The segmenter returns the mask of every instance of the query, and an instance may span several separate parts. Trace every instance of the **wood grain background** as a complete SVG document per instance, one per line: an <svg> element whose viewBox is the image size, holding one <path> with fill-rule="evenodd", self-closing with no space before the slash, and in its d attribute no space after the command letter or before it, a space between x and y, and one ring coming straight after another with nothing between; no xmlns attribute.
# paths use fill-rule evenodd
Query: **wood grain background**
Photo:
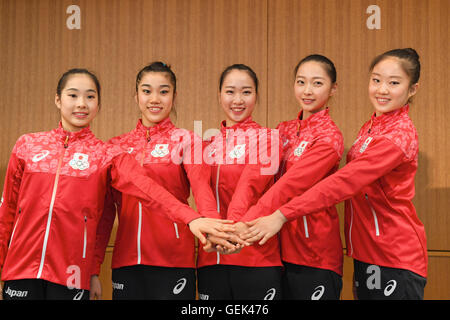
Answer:
<svg viewBox="0 0 450 320"><path fill-rule="evenodd" d="M419 92L415 98L410 114L418 130L420 143L419 169L416 179L416 196L414 202L420 218L426 227L430 260L428 283L425 292L425 299L450 299L450 141L447 129L450 122L446 99L449 92L449 0L172 0L160 1L126 0L0 0L0 87L2 91L0 102L1 125L0 132L0 179L2 186L11 149L20 134L53 129L58 123L59 115L54 103L56 85L60 75L71 67L85 67L96 72L102 84L102 110L91 126L95 134L104 140L132 129L140 115L134 100L135 76L139 69L151 61L161 59L172 66L178 78L177 115L175 125L192 130L195 120L202 120L202 131L217 127L223 116L216 101L220 71L232 63L249 64L257 73L261 84L258 103L253 118L263 125L274 127L281 121L294 118L299 111L293 93L293 68L301 58L312 53L321 53L333 60L338 72L338 93L330 102L331 115L344 134L346 152L351 146L359 128L371 116L372 108L367 97L368 67L373 56L393 48L414 47L421 55L422 71ZM113 241L113 234L101 275L106 300L111 297L110 265ZM365 11L373 3L381 9L381 29L370 30L365 26L370 14ZM81 8L81 29L68 30L66 20L72 15L65 10L73 3ZM342 299L351 299L352 260L346 257ZM343 226L343 205L338 205Z"/></svg>

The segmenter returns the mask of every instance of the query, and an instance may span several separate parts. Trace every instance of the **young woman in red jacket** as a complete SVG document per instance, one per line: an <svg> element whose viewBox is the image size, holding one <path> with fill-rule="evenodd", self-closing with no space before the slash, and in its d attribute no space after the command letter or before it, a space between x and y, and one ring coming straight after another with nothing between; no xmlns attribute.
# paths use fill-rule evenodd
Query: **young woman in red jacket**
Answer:
<svg viewBox="0 0 450 320"><path fill-rule="evenodd" d="M319 181L337 171L344 147L342 134L330 117L328 107L329 99L335 94L337 87L335 66L328 58L317 54L307 56L298 63L294 70L294 93L301 109L296 119L280 123L278 127L283 147L283 160L280 173L282 176L277 181L244 216L243 220L248 221L271 213L295 197L300 195ZM338 215L335 206L331 206L313 215L300 217L285 224L280 233L282 256L285 268L283 275L284 280L283 299L339 299L342 286L342 276L343 254Z"/></svg>
<svg viewBox="0 0 450 320"><path fill-rule="evenodd" d="M414 194L414 177L417 170L418 150L418 139L416 130L408 115L410 99L416 94L420 75L420 66L419 57L415 50L409 48L391 50L376 57L370 66L369 97L375 111L370 120L363 125L356 140L347 155L347 165L314 186L300 196L293 199L268 216L252 222L249 242L261 239L261 245L279 231L285 222L317 212L345 200L345 231L348 255L354 258L354 282L357 299L423 299L427 273L427 254L425 230L416 213L412 201Z"/></svg>
<svg viewBox="0 0 450 320"><path fill-rule="evenodd" d="M161 203L166 209L165 214L183 223L189 223L193 232L205 241L202 232L214 232L227 236L220 230L227 231L223 224L206 218L200 218L200 215L160 186L146 174L131 156L118 147L108 145L96 138L89 128L90 123L98 113L100 104L100 84L95 75L84 69L71 69L60 78L56 92L55 103L61 114L59 127L51 131L26 134L20 137L14 146L8 166L0 208L0 263L1 277L4 282L3 295L4 299L88 299L93 274L94 251L98 223L102 214L106 190L109 184L123 192L138 197L145 206ZM90 296L100 293L97 285Z"/></svg>
<svg viewBox="0 0 450 320"><path fill-rule="evenodd" d="M195 261L195 246L194 237L186 223L178 223L163 213L166 209L162 204L157 202L146 207L142 206L140 200L132 195L122 194L113 189L106 201L105 212L99 227L108 230L98 239L96 272L99 272L116 214L117 207L119 225L117 231L112 260L113 299L195 299L196 292ZM215 200L207 180L203 179L202 166L202 141L191 132L175 127L169 116L173 110L176 94L176 76L170 67L162 62L153 62L140 70L136 79L136 101L141 112L141 117L132 131L113 138L108 142L126 150L144 168L145 172L181 202L187 205L191 186L200 215L215 215ZM212 213L206 211L211 207Z"/></svg>
<svg viewBox="0 0 450 320"><path fill-rule="evenodd" d="M246 212L273 183L274 175L278 169L280 152L277 132L263 127L252 120L251 115L256 105L258 89L258 80L253 70L246 65L236 64L225 69L220 77L219 90L219 102L227 118L221 124L220 132L214 136L204 150L204 162L210 166L210 182L215 198L218 215L213 217L239 221ZM243 248L239 253L223 255L221 250L214 252L199 250L198 265L198 289L200 299L279 299L281 288L281 264L278 239L274 238L263 245L256 245ZM247 227L244 223L236 223L237 229L241 232Z"/></svg>

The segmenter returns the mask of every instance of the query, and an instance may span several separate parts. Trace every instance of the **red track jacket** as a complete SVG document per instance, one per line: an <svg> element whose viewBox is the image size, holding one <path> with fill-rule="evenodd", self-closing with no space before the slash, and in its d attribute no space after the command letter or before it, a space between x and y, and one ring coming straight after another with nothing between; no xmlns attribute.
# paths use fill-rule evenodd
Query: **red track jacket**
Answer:
<svg viewBox="0 0 450 320"><path fill-rule="evenodd" d="M344 150L343 137L340 131L330 117L328 108L310 116L307 120L302 120L302 111L296 119L280 123L278 127L283 145L283 157L282 172L283 176L275 183L245 215L242 219L249 221L260 216L269 215L293 198L302 194L316 183L337 170ZM343 256L342 243L340 235L339 218L335 206L331 206L312 215L300 217L285 224L281 231L281 238L282 260L290 263L331 270L342 275Z"/></svg>
<svg viewBox="0 0 450 320"><path fill-rule="evenodd" d="M194 237L186 223L178 223L161 214L165 209L161 204L156 202L150 206L143 206L137 197L125 194L121 194L113 190L114 197L108 197L105 207L105 212L99 226L99 234L96 252L96 272L99 273L115 216L117 203L119 223L113 254L112 263L112 268L139 264L169 267L186 267L195 268L195 246ZM209 181L204 178L204 173L201 169L202 153L202 140L189 131L175 127L169 118L154 126L146 128L139 119L135 129L125 134L111 139L109 143L120 146L133 156L151 177L181 202L187 205L191 186L198 210L205 215L215 215L215 200L209 185ZM207 207L212 207L212 213L204 213Z"/></svg>
<svg viewBox="0 0 450 320"><path fill-rule="evenodd" d="M65 132L60 124L58 128L48 132L32 133L21 136L14 147L8 166L0 210L0 268L2 268L2 280L33 278L44 279L58 284L85 289L89 289L90 278L93 273L94 251L98 223L102 214L106 190L109 183L119 190L140 197L146 206L159 201L167 206L167 214L186 223L199 216L188 206L180 202L146 175L133 158L118 147L107 145L95 137L88 127L75 133Z"/></svg>
<svg viewBox="0 0 450 320"><path fill-rule="evenodd" d="M210 182L217 204L217 209L221 218L239 221L247 211L273 183L274 175L277 172L281 154L278 134L277 130L263 128L249 117L242 122L227 128L222 121L220 133L213 138L211 143L204 149L205 161L211 168ZM223 255L216 253L209 253L199 250L198 267L217 264L257 267L268 266L281 266L279 240L275 237L262 246L256 244L243 248L239 254Z"/></svg>
<svg viewBox="0 0 450 320"><path fill-rule="evenodd" d="M362 127L355 142L349 151L347 157L348 164L310 189L301 196L295 198L279 209L289 220L296 219L305 215L316 212L345 200L345 230L348 255L360 261L387 267L406 269L425 277L427 273L427 254L425 230L423 225L418 218L412 200L415 192L414 179L417 170L418 150L418 139L415 127L408 115L409 106L407 105L399 109L376 117L375 113Z"/></svg>

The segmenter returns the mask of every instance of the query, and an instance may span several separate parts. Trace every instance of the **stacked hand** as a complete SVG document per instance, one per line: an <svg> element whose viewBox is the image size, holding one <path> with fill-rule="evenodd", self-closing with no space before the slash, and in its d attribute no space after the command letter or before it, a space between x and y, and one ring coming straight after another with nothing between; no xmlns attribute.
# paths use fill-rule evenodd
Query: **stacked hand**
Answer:
<svg viewBox="0 0 450 320"><path fill-rule="evenodd" d="M273 236L279 232L284 224L287 220L285 216L278 209L275 212L268 216L261 217L247 223L246 223L249 227L248 231L242 236L242 240L252 243L259 240L259 245L263 245L265 243Z"/></svg>
<svg viewBox="0 0 450 320"><path fill-rule="evenodd" d="M216 251L222 254L227 254L238 253L246 246L252 245L250 243L243 240L242 237L243 234L248 231L248 227L246 223L238 222L233 225L234 229L232 232L228 232L229 240L225 240L213 235L208 235L206 244L202 248L207 252L211 252Z"/></svg>
<svg viewBox="0 0 450 320"><path fill-rule="evenodd" d="M197 218L189 223L189 227L191 231L200 241L208 252L217 251L224 253L233 253L241 250L244 246L249 244L240 238L236 232L237 228L231 220L227 220L208 218Z"/></svg>
<svg viewBox="0 0 450 320"><path fill-rule="evenodd" d="M278 233L283 225L287 220L281 212L278 210L271 215L259 218L249 222L238 222L234 224L232 220L226 220L207 218L199 218L190 222L189 226L192 232L200 241L203 245L203 249L207 252L211 252L216 251L222 254L230 254L240 252L244 247L252 244L256 241L259 241L259 245L263 245L274 235Z"/></svg>

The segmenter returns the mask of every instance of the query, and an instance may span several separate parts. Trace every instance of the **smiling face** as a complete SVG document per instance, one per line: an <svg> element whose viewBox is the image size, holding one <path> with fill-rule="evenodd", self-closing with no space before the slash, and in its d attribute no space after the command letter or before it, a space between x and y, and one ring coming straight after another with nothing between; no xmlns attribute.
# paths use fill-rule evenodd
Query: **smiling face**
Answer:
<svg viewBox="0 0 450 320"><path fill-rule="evenodd" d="M376 64L373 69L370 78L368 90L370 100L375 109L377 117L382 114L393 111L402 107L408 103L409 98L416 94L418 84L410 84L411 80L402 67L398 58L392 57L383 60Z"/></svg>
<svg viewBox="0 0 450 320"><path fill-rule="evenodd" d="M141 111L143 125L147 127L153 126L169 117L170 113L172 109L175 96L173 84L170 81L168 74L161 72L147 72L142 77L137 89L136 100Z"/></svg>
<svg viewBox="0 0 450 320"><path fill-rule="evenodd" d="M87 127L97 114L99 109L99 99L96 85L92 79L87 74L72 74L68 79L60 95L55 95L55 103L61 114L61 120L62 126L66 131L75 132Z"/></svg>
<svg viewBox="0 0 450 320"><path fill-rule="evenodd" d="M329 99L335 92L337 87L336 83L332 83L331 79L324 68L324 66L321 62L313 61L308 61L301 64L298 69L296 74L294 88L295 97L303 110L303 119L306 119L310 115L326 108Z"/></svg>
<svg viewBox="0 0 450 320"><path fill-rule="evenodd" d="M255 107L257 98L256 89L254 81L246 71L236 69L231 71L225 76L219 95L219 102L226 116L226 126L228 127L241 122L251 115Z"/></svg>

